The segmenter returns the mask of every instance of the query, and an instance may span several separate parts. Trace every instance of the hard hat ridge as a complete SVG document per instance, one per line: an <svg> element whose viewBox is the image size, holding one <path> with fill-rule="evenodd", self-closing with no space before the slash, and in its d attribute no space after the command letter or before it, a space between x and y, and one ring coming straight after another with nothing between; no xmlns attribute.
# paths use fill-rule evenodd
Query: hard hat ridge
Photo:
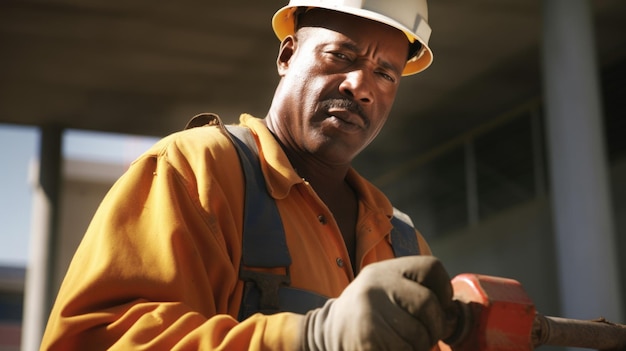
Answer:
<svg viewBox="0 0 626 351"><path fill-rule="evenodd" d="M280 40L295 32L295 11L299 8L321 8L345 13L376 21L393 27L401 31L406 35L410 44L410 52L408 60L402 75L410 75L423 71L432 63L433 55L428 45L431 29L427 21L428 17L426 0L290 0L289 4L276 12L272 20L272 25L275 33Z"/></svg>

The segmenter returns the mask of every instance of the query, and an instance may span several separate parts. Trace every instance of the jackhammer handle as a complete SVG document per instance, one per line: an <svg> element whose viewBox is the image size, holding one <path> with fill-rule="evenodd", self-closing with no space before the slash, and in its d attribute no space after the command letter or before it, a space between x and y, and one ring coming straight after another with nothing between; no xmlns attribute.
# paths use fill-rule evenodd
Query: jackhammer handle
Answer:
<svg viewBox="0 0 626 351"><path fill-rule="evenodd" d="M545 316L537 314L533 324L532 337L532 341L535 348L541 345L546 345L565 346L603 350L622 351L626 350L626 325L616 324L607 321L603 319L593 320L580 320Z"/></svg>

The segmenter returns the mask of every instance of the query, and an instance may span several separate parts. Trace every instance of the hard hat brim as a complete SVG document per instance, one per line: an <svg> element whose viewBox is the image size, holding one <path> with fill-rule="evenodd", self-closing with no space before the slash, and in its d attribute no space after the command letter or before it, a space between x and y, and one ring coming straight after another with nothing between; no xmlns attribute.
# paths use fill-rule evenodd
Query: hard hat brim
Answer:
<svg viewBox="0 0 626 351"><path fill-rule="evenodd" d="M424 40L419 36L403 25L388 17L368 10L346 6L336 5L323 6L323 4L314 6L349 14L376 21L393 27L403 32L410 43L417 41L421 43L422 47L419 52L408 61L402 73L403 77L418 73L429 67L433 61L433 54L427 42L431 27L423 28L427 31L426 40ZM292 3L276 11L272 19L272 27L278 39L282 41L287 36L295 33L295 22L293 16L298 6Z"/></svg>

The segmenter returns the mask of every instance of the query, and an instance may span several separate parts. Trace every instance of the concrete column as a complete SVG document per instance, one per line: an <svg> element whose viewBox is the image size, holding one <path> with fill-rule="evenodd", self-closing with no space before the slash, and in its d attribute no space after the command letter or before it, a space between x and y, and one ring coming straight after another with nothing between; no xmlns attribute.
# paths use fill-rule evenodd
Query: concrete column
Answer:
<svg viewBox="0 0 626 351"><path fill-rule="evenodd" d="M57 127L43 127L41 131L39 160L38 169L34 169L32 174L33 192L33 202L30 252L26 275L23 325L21 342L23 351L34 351L38 350L47 320L55 295L51 288L54 277L53 272L55 253L55 239L57 235L58 221L58 207L60 191L62 148L62 129Z"/></svg>
<svg viewBox="0 0 626 351"><path fill-rule="evenodd" d="M556 239L558 268L560 288L561 312L565 317L588 319L602 316L617 322L623 322L615 236L608 178L608 166L602 122L602 107L590 4L587 0L543 0L543 50L542 54L547 131L553 212Z"/></svg>

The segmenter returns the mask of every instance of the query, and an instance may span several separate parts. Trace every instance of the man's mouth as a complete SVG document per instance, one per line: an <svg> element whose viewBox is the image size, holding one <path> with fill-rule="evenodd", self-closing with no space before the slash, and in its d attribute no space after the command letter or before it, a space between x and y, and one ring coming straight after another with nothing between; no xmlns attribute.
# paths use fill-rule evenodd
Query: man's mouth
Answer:
<svg viewBox="0 0 626 351"><path fill-rule="evenodd" d="M368 120L359 104L349 99L329 99L322 102L322 108L327 111L327 114L334 117L347 124L353 125L362 129L366 128L368 124Z"/></svg>
<svg viewBox="0 0 626 351"><path fill-rule="evenodd" d="M365 129L365 125L364 121L360 115L351 112L346 110L336 109L328 109L328 115L336 118L342 122L346 124L352 125L361 129Z"/></svg>

